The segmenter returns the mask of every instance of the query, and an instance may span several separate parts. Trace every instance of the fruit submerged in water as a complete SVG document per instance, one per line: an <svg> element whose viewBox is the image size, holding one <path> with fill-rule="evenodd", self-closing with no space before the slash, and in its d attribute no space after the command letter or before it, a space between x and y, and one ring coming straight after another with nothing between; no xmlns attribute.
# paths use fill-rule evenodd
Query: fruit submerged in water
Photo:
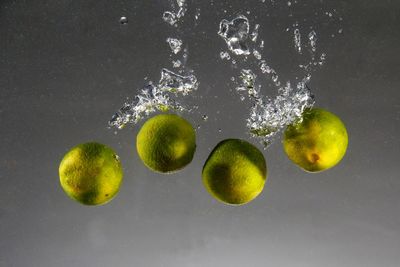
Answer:
<svg viewBox="0 0 400 267"><path fill-rule="evenodd" d="M239 205L248 203L258 196L263 190L267 174L267 168L264 156L258 148L245 141L237 139L227 139L219 143L210 154L203 168L202 177L204 185L209 193L219 201L229 204Z"/></svg>
<svg viewBox="0 0 400 267"><path fill-rule="evenodd" d="M305 111L302 116L302 121L293 124L287 127L284 134L284 139L283 143L285 151L290 160L305 170L311 172L316 172L328 169L336 165L345 155L348 143L348 137L346 129L342 121L335 115L325 110L318 108L313 108Z"/></svg>
<svg viewBox="0 0 400 267"><path fill-rule="evenodd" d="M123 173L119 158L111 148L99 143L92 142L78 145L66 153L60 164L59 169L60 182L63 189L68 196L81 203L87 205L100 205L109 202L118 192L122 181Z"/></svg>
<svg viewBox="0 0 400 267"><path fill-rule="evenodd" d="M189 122L179 116L172 114L160 114L146 121L138 133L136 143L139 156L145 165L152 170L164 173L176 171L183 168L192 161L196 146L196 138L194 129Z"/></svg>

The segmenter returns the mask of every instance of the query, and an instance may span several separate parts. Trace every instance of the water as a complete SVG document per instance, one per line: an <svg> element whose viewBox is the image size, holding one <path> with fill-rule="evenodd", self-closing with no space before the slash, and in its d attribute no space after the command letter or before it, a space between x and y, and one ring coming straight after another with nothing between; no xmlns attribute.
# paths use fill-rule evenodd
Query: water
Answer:
<svg viewBox="0 0 400 267"><path fill-rule="evenodd" d="M166 40L170 47L173 53L176 54L180 52L181 51L181 47L183 43L180 39L172 38L167 38L167 40Z"/></svg>
<svg viewBox="0 0 400 267"><path fill-rule="evenodd" d="M172 63L174 68L178 68L181 67L182 63L179 59L177 60L173 60Z"/></svg>
<svg viewBox="0 0 400 267"><path fill-rule="evenodd" d="M258 37L258 33L260 26L259 24L256 24L253 31L250 35L252 41L255 42L256 42Z"/></svg>
<svg viewBox="0 0 400 267"><path fill-rule="evenodd" d="M314 102L314 98L306 84L311 80L311 65L322 65L325 59L325 54L321 54L322 59L316 60L315 54L317 50L317 35L315 31L311 31L307 37L310 54L310 61L303 65L305 73L303 78L293 86L288 80L283 86L278 74L274 69L256 48L265 46L263 39L257 45L257 40L259 33L260 25L256 24L253 32L249 35L250 24L246 16L240 15L231 20L225 19L221 21L218 33L225 41L230 52L237 56L236 60L240 60L241 63L246 63L251 67L241 69L238 76L236 89L242 102L247 97L251 104L250 113L246 124L249 131L250 135L257 138L267 147L278 133L293 122L300 119L302 113L305 109L313 106ZM257 75L254 70L254 65L258 67L258 71L270 78L278 93L275 98L271 98L262 94L262 88ZM294 48L300 54L302 54L302 38L297 22L296 27L293 32ZM250 59L246 58L248 54L253 54L254 58ZM220 53L221 58L226 58L225 54ZM250 42L256 43L252 46Z"/></svg>
<svg viewBox="0 0 400 267"><path fill-rule="evenodd" d="M236 91L240 92L242 91L247 92L249 97L255 98L259 98L259 87L256 86L256 79L257 77L255 73L250 69L242 69L239 77L241 82L241 83L237 88L236 86Z"/></svg>
<svg viewBox="0 0 400 267"><path fill-rule="evenodd" d="M312 52L316 52L317 40L317 35L315 31L311 31L308 35L308 39L309 39Z"/></svg>
<svg viewBox="0 0 400 267"><path fill-rule="evenodd" d="M185 0L178 0L176 1L177 7L173 7L173 10L171 11L165 11L162 16L163 20L172 26L176 26L176 25L180 20L180 19L184 17L187 10L187 5Z"/></svg>
<svg viewBox="0 0 400 267"><path fill-rule="evenodd" d="M176 16L175 13L169 11L165 11L163 14L163 20L169 24L172 25L176 25L174 24L178 21Z"/></svg>
<svg viewBox="0 0 400 267"><path fill-rule="evenodd" d="M109 126L121 129L125 127L129 123L136 124L143 118L154 112L159 111L174 110L178 111L191 110L180 105L176 99L179 96L185 96L198 89L198 83L197 78L193 75L183 76L166 69L162 69L160 80L157 85L150 82L143 88L141 89L139 94L136 95L132 101L125 102L119 110L114 114L109 122Z"/></svg>
<svg viewBox="0 0 400 267"><path fill-rule="evenodd" d="M262 57L260 52L256 50L253 50L253 54L256 59L261 60Z"/></svg>
<svg viewBox="0 0 400 267"><path fill-rule="evenodd" d="M267 97L263 98L258 98L253 102L253 106L251 107L250 116L247 120L247 126L253 136L260 138L263 144L267 146L272 142L274 136L280 131L297 120L301 118L301 115L305 109L313 106L314 102L314 98L306 85L307 80L303 80L294 87L288 82L285 86L280 88L278 96L273 99Z"/></svg>
<svg viewBox="0 0 400 267"><path fill-rule="evenodd" d="M298 28L294 29L294 42L295 48L299 54L300 53L302 52L301 41L301 36L300 32Z"/></svg>
<svg viewBox="0 0 400 267"><path fill-rule="evenodd" d="M226 42L230 51L236 55L249 55L250 53L247 43L247 40L249 36L249 24L248 20L245 16L241 15L230 21L225 19L220 22L219 31L218 33Z"/></svg>
<svg viewBox="0 0 400 267"><path fill-rule="evenodd" d="M220 58L223 59L230 60L231 58L228 52L226 52L222 51L221 53L220 51Z"/></svg>
<svg viewBox="0 0 400 267"><path fill-rule="evenodd" d="M314 98L307 85L311 78L311 74L317 68L323 65L326 59L326 53L318 53L318 33L310 27L311 31L304 33L300 24L296 21L292 26L286 29L287 34L292 30L295 51L306 61L296 65L303 71L303 75L293 81L289 80L285 82L272 65L269 59L264 57L262 52L266 42L260 38L261 25L256 23L251 27L249 20L245 15L238 15L232 18L220 20L218 34L225 42L227 46L227 51L220 51L219 57L233 66L232 71L238 71L237 77L231 77L240 100L243 101L247 98L250 105L249 115L246 121L246 125L251 136L256 137L267 147L278 133L288 125L301 118L303 110L313 106ZM177 73L164 68L161 72L161 77L157 85L151 82L140 90L139 94L131 101L124 103L111 119L109 125L121 129L128 123L136 123L141 119L158 110L175 110L182 111L191 109L180 104L178 100L182 97L191 95L193 91L197 89L199 84L195 75L186 67L189 51L187 46L181 54L181 58L177 58L182 49L184 41L180 38L168 37L166 40L172 52L171 62L173 68L179 68L179 72ZM186 14L188 6L185 0L178 0L172 2L171 9L163 13L162 19L170 25L178 28L178 23ZM265 77L270 80L270 84L276 91L276 95L273 99L263 94L263 85L260 80ZM194 26L197 26L201 10L197 7L194 11ZM286 4L292 9L294 8L293 1ZM207 122L208 116L203 114L202 120ZM328 17L334 16L327 12ZM186 73L185 76L178 73Z"/></svg>
<svg viewBox="0 0 400 267"><path fill-rule="evenodd" d="M182 76L164 68L161 72L161 78L158 85L161 91L171 92L181 94L185 96L192 92L192 91L197 90L198 86L197 78L192 74L191 74L187 76Z"/></svg>
<svg viewBox="0 0 400 267"><path fill-rule="evenodd" d="M120 21L121 24L124 25L128 23L128 18L126 16L122 16L119 21Z"/></svg>
<svg viewBox="0 0 400 267"><path fill-rule="evenodd" d="M189 95L198 88L199 83L196 76L189 69L185 68L180 69L180 73L188 73L184 75L179 74L165 68L162 68L159 82L156 84L150 81L147 85L140 89L138 94L130 101L125 102L122 106L112 117L108 123L110 127L115 127L118 129L122 129L129 123L135 124L152 113L158 111L165 111L169 110L182 111L190 111L194 108L185 107L179 103L177 99ZM185 0L176 0L176 6L171 6L173 11L164 11L162 19L169 24L177 27L176 23L184 16L187 9L187 5ZM165 39L174 55L178 54L181 50L183 43L181 39L169 37ZM172 66L175 68L181 68L187 60L188 54L187 47L182 55L184 62L179 59L172 59Z"/></svg>

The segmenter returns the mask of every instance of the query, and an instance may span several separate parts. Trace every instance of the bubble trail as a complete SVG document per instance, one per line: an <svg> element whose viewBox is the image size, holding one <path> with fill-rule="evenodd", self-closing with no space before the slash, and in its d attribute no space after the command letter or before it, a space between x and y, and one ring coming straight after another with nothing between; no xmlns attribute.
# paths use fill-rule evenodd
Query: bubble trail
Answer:
<svg viewBox="0 0 400 267"><path fill-rule="evenodd" d="M314 54L316 52L317 36L316 32L315 31L311 31L308 36L310 44L311 49Z"/></svg>
<svg viewBox="0 0 400 267"><path fill-rule="evenodd" d="M278 89L278 95L272 99L261 94L261 84L256 83L258 78L251 68L242 69L238 78L239 84L236 88L242 102L247 96L252 104L250 111L250 115L247 120L246 125L249 130L250 135L257 138L264 144L265 148L271 143L274 137L283 129L300 118L304 110L314 105L314 99L306 84L311 77L308 67L304 78L294 86L289 82L282 86L277 73L262 57L260 52L256 48L265 45L261 39L261 44L250 45L249 40L253 42L257 40L259 28L259 24L256 24L254 33L252 36L257 38L249 38L249 30L250 26L247 17L240 15L231 21L224 19L221 21L218 33L225 41L230 51L234 54L243 58L252 53L254 57L252 60L256 61L261 73L269 75L273 83ZM300 31L297 27L294 31L294 36L295 48L298 53L302 52ZM314 31L309 34L310 47L312 52L316 51L316 34ZM314 54L312 54L312 62L314 59Z"/></svg>
<svg viewBox="0 0 400 267"><path fill-rule="evenodd" d="M297 27L294 31L294 44L296 49L298 53L301 53L302 52L301 41L301 36L300 32L298 28Z"/></svg>

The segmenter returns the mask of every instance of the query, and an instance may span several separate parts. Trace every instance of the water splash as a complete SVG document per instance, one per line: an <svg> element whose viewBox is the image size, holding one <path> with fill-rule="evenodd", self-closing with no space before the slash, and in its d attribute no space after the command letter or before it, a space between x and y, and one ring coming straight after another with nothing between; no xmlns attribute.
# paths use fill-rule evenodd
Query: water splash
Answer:
<svg viewBox="0 0 400 267"><path fill-rule="evenodd" d="M253 55L256 59L261 60L262 57L260 52L256 50L253 50Z"/></svg>
<svg viewBox="0 0 400 267"><path fill-rule="evenodd" d="M176 23L182 18L183 18L187 10L187 5L185 0L176 0L177 8L173 8L175 9L172 11L165 11L163 14L163 20L172 26L176 26Z"/></svg>
<svg viewBox="0 0 400 267"><path fill-rule="evenodd" d="M164 68L161 72L161 78L158 85L161 91L176 93L181 94L185 96L192 92L193 90L197 90L198 86L197 78L192 74L191 74L187 76L182 76Z"/></svg>
<svg viewBox="0 0 400 267"><path fill-rule="evenodd" d="M175 14L175 13L168 11L166 11L164 12L162 17L164 21L171 25L175 25L176 21L177 23L177 18Z"/></svg>
<svg viewBox="0 0 400 267"><path fill-rule="evenodd" d="M304 78L293 86L289 81L282 87L278 74L273 67L270 66L257 49L259 47L264 47L264 42L262 39L259 44L251 44L250 41L256 43L260 27L257 23L253 32L249 36L249 21L245 16L241 15L230 21L225 19L221 21L218 34L226 41L228 48L235 55L241 57L246 56L251 53L254 57L251 61L256 62L262 75L267 75L278 89L278 95L274 98L270 98L261 94L261 84L259 84L257 74L250 68L241 69L237 80L239 83L236 89L242 102L247 96L252 104L250 111L250 115L247 121L247 127L251 136L258 138L267 147L278 133L290 124L299 119L303 111L307 108L312 107L314 103L314 99L306 84L311 79L311 68L308 67L304 68L305 72ZM317 38L314 30L308 34L310 49L311 62L318 64L324 60L315 61L316 43ZM302 46L301 35L296 22L294 32L294 47L298 53L302 54ZM255 64L250 62L250 67ZM247 62L247 59L241 62ZM313 64L307 63L308 66Z"/></svg>
<svg viewBox="0 0 400 267"><path fill-rule="evenodd" d="M172 38L167 38L167 40L166 40L170 47L173 53L176 54L180 52L181 51L181 47L183 43L180 39Z"/></svg>
<svg viewBox="0 0 400 267"><path fill-rule="evenodd" d="M172 63L174 68L178 68L181 67L182 63L179 59L177 60L173 60Z"/></svg>
<svg viewBox="0 0 400 267"><path fill-rule="evenodd" d="M242 69L239 78L241 82L241 83L237 88L236 86L236 91L241 92L247 92L248 96L252 98L256 99L260 98L259 93L260 86L256 86L256 81L257 77L255 73L250 69Z"/></svg>
<svg viewBox="0 0 400 267"><path fill-rule="evenodd" d="M143 118L156 111L165 111L170 110L183 111L188 109L179 104L174 98L179 95L185 96L198 89L198 83L197 79L194 75L182 76L166 69L162 69L159 83L155 85L151 82L139 91L141 92L131 101L124 103L120 109L114 114L108 123L110 127L115 127L122 130L128 123L136 124Z"/></svg>
<svg viewBox="0 0 400 267"><path fill-rule="evenodd" d="M254 101L251 109L250 116L247 120L247 126L252 136L261 139L262 143L267 146L271 143L275 135L282 130L295 121L301 118L301 115L305 109L313 106L314 102L314 98L306 85L306 79L294 86L293 88L289 81L285 87L280 87L278 96L273 99L267 98L258 98Z"/></svg>
<svg viewBox="0 0 400 267"><path fill-rule="evenodd" d="M310 43L311 50L314 54L316 52L317 40L317 35L315 31L314 30L312 31L308 34L308 38Z"/></svg>
<svg viewBox="0 0 400 267"><path fill-rule="evenodd" d="M259 24L256 24L253 31L250 35L252 41L255 42L256 42L258 37L258 33L260 26Z"/></svg>
<svg viewBox="0 0 400 267"><path fill-rule="evenodd" d="M247 17L243 16L244 15L240 15L231 21L224 19L220 22L219 31L218 33L226 42L230 51L236 55L249 55L250 53L247 43L247 40L249 36L249 23Z"/></svg>

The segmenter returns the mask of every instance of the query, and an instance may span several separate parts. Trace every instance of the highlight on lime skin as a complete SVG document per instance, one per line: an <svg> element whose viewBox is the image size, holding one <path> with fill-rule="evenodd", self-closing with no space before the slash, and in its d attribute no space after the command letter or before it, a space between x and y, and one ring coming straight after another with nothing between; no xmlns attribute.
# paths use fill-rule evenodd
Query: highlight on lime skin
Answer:
<svg viewBox="0 0 400 267"><path fill-rule="evenodd" d="M345 126L339 117L328 111L318 108L314 108L304 111L301 122L296 122L292 125L288 126L284 134L283 144L284 150L290 160L303 169L310 172L320 172L331 168L338 164L344 156L346 152L348 144L348 134Z"/></svg>
<svg viewBox="0 0 400 267"><path fill-rule="evenodd" d="M93 142L78 145L67 152L60 163L59 170L60 184L66 194L71 198L85 205L100 205L105 204L113 199L118 192L122 182L123 176L122 167L118 156L112 149L102 144Z"/></svg>

